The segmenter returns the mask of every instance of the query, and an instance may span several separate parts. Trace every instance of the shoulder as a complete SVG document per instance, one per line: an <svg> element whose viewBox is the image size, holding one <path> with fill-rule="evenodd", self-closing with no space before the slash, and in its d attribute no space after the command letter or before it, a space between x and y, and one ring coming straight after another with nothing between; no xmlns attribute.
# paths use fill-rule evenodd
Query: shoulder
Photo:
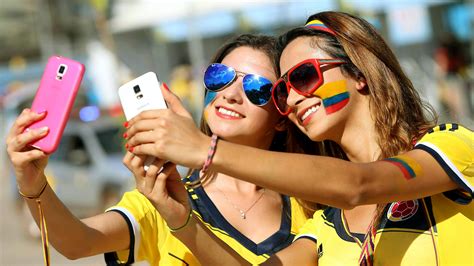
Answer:
<svg viewBox="0 0 474 266"><path fill-rule="evenodd" d="M125 193L120 201L117 205L113 206L105 211L116 211L125 215L130 219L132 216L135 220L139 221L145 218L152 218L156 219L159 214L153 206L145 196L141 194L138 190L135 189Z"/></svg>
<svg viewBox="0 0 474 266"><path fill-rule="evenodd" d="M462 189L455 193L461 191L465 202L470 202L474 191L474 135L473 131L457 124L441 124L428 131L413 148L425 151L433 157L442 168L447 175ZM453 198L459 198L457 196Z"/></svg>
<svg viewBox="0 0 474 266"><path fill-rule="evenodd" d="M470 130L458 124L442 124L429 130L415 145L415 149L420 149L425 151L431 155L440 163L447 163L456 168L463 173L466 169L470 173L472 171L468 169L473 167L474 153L474 147L473 143L474 137L474 133Z"/></svg>
<svg viewBox="0 0 474 266"><path fill-rule="evenodd" d="M450 147L454 147L463 149L466 151L472 152L473 147L472 143L474 136L474 132L460 125L452 123L454 124L442 124L435 127L431 129L416 143L415 147L418 148L425 146L431 147L435 146L446 149Z"/></svg>
<svg viewBox="0 0 474 266"><path fill-rule="evenodd" d="M333 224L334 221L339 212L340 209L329 207L328 208L319 210L315 212L312 218L308 220L305 226L307 225L319 227L322 224Z"/></svg>
<svg viewBox="0 0 474 266"><path fill-rule="evenodd" d="M298 235L296 236L295 240L301 238L307 238L317 242L318 238L320 238L322 234L320 233L330 228L332 231L334 227L334 219L339 209L329 207L323 210L319 210L315 212L312 218L307 220L300 230Z"/></svg>

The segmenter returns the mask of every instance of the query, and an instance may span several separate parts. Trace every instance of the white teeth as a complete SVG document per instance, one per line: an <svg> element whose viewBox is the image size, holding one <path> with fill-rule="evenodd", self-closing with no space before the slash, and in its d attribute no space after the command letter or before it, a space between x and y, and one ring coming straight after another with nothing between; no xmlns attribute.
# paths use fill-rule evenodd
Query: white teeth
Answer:
<svg viewBox="0 0 474 266"><path fill-rule="evenodd" d="M302 121L306 119L309 115L317 111L320 107L320 105L316 106L312 106L314 107L308 109L303 115L301 118Z"/></svg>
<svg viewBox="0 0 474 266"><path fill-rule="evenodd" d="M239 118L242 117L241 115L233 111L228 110L222 107L221 106L218 110L218 112L223 114L226 115Z"/></svg>

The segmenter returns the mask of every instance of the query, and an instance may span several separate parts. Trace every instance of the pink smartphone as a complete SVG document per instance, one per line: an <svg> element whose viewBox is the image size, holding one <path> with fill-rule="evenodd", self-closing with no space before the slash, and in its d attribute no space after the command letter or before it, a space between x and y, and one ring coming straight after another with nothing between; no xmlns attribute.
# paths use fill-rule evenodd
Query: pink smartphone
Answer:
<svg viewBox="0 0 474 266"><path fill-rule="evenodd" d="M76 96L85 71L84 66L79 62L60 56L51 56L48 61L33 102L31 109L36 112L47 112L46 116L41 120L36 122L29 126L26 130L40 128L46 126L49 128L49 133L43 138L30 144L32 146L39 149L48 154L52 153L57 149L72 108Z"/></svg>

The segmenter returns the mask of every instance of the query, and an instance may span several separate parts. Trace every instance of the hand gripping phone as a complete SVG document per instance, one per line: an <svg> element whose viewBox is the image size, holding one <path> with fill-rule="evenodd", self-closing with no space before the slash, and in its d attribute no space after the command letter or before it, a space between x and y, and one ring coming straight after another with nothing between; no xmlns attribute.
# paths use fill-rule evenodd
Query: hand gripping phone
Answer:
<svg viewBox="0 0 474 266"><path fill-rule="evenodd" d="M120 87L118 90L120 101L127 120L128 121L143 111L157 109L166 109L167 106L160 89L160 84L156 75L154 72L148 72L135 79L128 82ZM148 170L149 165L153 162L155 158L150 156L145 159L144 166L145 171Z"/></svg>
<svg viewBox="0 0 474 266"><path fill-rule="evenodd" d="M85 71L85 67L80 63L71 59L59 56L51 56L48 60L38 88L36 94L32 103L31 110L37 112L46 112L46 116L41 120L30 125L26 130L35 129L46 126L49 128L49 132L45 137L30 144L31 146L39 149L48 154L52 153L57 149L65 127L67 122Z"/></svg>

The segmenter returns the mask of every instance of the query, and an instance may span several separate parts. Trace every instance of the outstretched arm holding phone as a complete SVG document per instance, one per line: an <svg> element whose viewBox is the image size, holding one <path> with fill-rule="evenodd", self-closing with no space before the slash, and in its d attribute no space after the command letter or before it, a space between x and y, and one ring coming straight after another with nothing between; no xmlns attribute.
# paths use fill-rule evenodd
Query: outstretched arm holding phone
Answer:
<svg viewBox="0 0 474 266"><path fill-rule="evenodd" d="M420 173L427 173L407 182L402 172L396 167L387 167L387 162L383 161L364 163L357 163L330 157L291 153L274 152L236 144L221 140L218 144L210 169L213 171L225 173L276 191L311 201L346 209L350 209L360 205L420 198L445 191L455 189L459 186L451 179L432 156L421 150L413 150L405 153L417 161L422 169L430 169ZM169 91L162 91L170 110L148 111L143 112L130 121L127 128L127 145L138 155L150 155L169 160L177 164L198 169L202 167L206 159L211 138L201 133L189 117L185 116L186 111L176 96ZM149 119L155 119L158 126L153 128L153 132L149 132L150 128L144 121ZM288 186L288 178L290 172L293 183L298 186Z"/></svg>
<svg viewBox="0 0 474 266"><path fill-rule="evenodd" d="M49 240L60 253L71 259L95 255L109 251L127 249L129 242L128 228L125 221L116 213L107 213L81 220L75 217L59 199L48 185L44 172L49 156L40 150L31 148L28 144L43 137L48 134L48 127L24 131L27 126L44 118L45 113L39 114L26 108L16 120L7 137L7 151L13 166L19 190L23 195L30 196L38 195L47 223ZM40 223L36 200L24 198L36 222ZM45 185L44 191L40 194Z"/></svg>

